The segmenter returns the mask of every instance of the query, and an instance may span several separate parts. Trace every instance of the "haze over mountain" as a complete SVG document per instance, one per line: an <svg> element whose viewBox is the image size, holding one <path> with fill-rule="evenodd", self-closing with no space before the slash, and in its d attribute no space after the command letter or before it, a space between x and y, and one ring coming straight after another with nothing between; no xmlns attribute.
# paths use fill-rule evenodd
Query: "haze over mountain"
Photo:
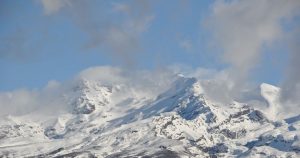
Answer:
<svg viewBox="0 0 300 158"><path fill-rule="evenodd" d="M126 1L68 0L36 0L22 1L2 0L0 6L0 157L300 157L300 89L299 57L300 0L295 0L195 0L161 1L139 0Z"/></svg>
<svg viewBox="0 0 300 158"><path fill-rule="evenodd" d="M133 73L129 76L122 69L111 67L93 67L82 72L74 79L65 83L50 82L42 91L18 91L1 94L1 101L9 106L1 113L0 140L0 154L5 157L137 157L141 156L158 157L199 157L210 156L225 157L229 156L244 157L266 157L270 156L289 157L299 157L300 145L299 139L300 133L300 115L292 115L280 112L284 105L279 102L280 92L279 88L265 83L253 90L248 90L241 94L239 99L243 101L231 100L225 103L216 101L205 92L216 83L212 80L203 80L174 73L138 71ZM27 105L24 103L28 103L28 107L13 114L7 111ZM3 100L7 100L6 104Z"/></svg>

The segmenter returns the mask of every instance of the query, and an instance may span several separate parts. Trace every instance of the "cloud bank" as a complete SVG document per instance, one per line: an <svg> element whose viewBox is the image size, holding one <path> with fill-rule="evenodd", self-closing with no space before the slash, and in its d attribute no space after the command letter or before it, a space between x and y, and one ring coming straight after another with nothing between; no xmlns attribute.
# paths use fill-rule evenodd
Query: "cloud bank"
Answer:
<svg viewBox="0 0 300 158"><path fill-rule="evenodd" d="M32 115L39 114L43 114L51 116L55 116L62 112L68 111L71 112L74 108L69 102L75 92L76 87L80 86L84 81L94 82L103 86L116 87L123 87L114 99L115 102L122 101L122 98L128 99L132 95L136 96L134 97L149 98L155 97L160 93L167 89L176 78L176 74L170 69L160 69L152 71L143 70L129 71L126 69L108 66L101 66L97 67L92 67L82 71L72 79L61 83L54 81L50 81L44 88L35 90L21 89L9 92L0 92L0 117L10 115L23 115L27 114Z"/></svg>
<svg viewBox="0 0 300 158"><path fill-rule="evenodd" d="M59 114L61 110L67 110L66 103L63 97L63 89L64 87L59 85L57 81L50 81L43 89L37 90L20 89L9 92L0 92L0 107L1 109L0 116L15 115L24 115L30 113L34 113L36 112L44 114L53 115L53 116Z"/></svg>

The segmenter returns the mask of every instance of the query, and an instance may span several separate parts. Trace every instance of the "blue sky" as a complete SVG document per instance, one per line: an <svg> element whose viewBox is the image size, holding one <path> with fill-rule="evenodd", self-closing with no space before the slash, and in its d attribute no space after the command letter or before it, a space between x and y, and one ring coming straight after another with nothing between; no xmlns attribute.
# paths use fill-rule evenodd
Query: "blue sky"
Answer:
<svg viewBox="0 0 300 158"><path fill-rule="evenodd" d="M221 70L236 64L234 62L223 60L223 43L214 38L210 26L205 25L211 16L216 2L210 0L172 1L174 0L142 2L141 4L136 4L137 1L88 1L87 6L81 6L82 2L74 4L67 0L63 0L59 3L66 2L60 7L55 6L47 10L47 4L42 1L2 0L0 4L0 17L1 23L0 28L0 92L20 88L41 88L51 80L65 81L71 78L79 72L91 66L108 65L132 68L150 69L177 64L184 65L194 68L200 67L217 70ZM275 84L280 84L288 58L288 49L283 37L279 38L264 46L261 50L262 54L257 63L253 63L255 67L251 68L250 79L257 83L264 82ZM116 36L107 36L107 31L116 30ZM288 24L283 28L288 28L293 24Z"/></svg>

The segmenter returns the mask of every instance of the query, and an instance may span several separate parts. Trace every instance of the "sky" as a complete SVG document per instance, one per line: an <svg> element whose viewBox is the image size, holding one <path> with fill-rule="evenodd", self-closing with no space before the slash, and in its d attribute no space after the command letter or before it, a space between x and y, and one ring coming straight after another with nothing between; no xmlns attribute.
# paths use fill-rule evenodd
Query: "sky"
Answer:
<svg viewBox="0 0 300 158"><path fill-rule="evenodd" d="M260 83L264 82L283 87L289 94L291 87L300 92L295 86L300 84L300 76L298 72L299 50L296 36L299 32L299 16L300 4L298 0L255 0L251 1L243 0L166 0L162 1L154 0L128 0L124 1L116 0L107 1L91 0L87 1L79 0L1 0L0 8L0 92L9 91L22 88L37 89L44 87L50 81L67 81L80 72L90 67L106 65L120 67L130 70L142 69L151 70L167 67L187 67L191 69L201 68L219 72L226 71L237 87L246 82ZM299 98L298 93L293 98Z"/></svg>

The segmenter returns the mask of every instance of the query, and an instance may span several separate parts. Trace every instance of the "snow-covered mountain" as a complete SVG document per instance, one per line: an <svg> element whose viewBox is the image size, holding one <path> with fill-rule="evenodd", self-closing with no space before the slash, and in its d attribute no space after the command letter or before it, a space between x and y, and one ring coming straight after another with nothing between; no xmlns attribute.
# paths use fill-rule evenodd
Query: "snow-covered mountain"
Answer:
<svg viewBox="0 0 300 158"><path fill-rule="evenodd" d="M141 90L124 82L111 82L111 84L99 80L81 79L59 95L65 102L67 109L59 111L56 115L44 116L39 109L26 114L14 116L9 115L2 118L0 124L0 157L105 157L109 158L120 157L251 157L300 157L300 115L281 120L273 117L270 113L278 106L279 88L267 84L263 84L255 90L247 93L238 101L233 101L229 104L223 104L212 100L207 97L202 87L202 81L192 78L177 75L172 83L165 89L159 92L155 91ZM257 102L249 100L258 100L265 103L272 111L262 111L255 108Z"/></svg>

